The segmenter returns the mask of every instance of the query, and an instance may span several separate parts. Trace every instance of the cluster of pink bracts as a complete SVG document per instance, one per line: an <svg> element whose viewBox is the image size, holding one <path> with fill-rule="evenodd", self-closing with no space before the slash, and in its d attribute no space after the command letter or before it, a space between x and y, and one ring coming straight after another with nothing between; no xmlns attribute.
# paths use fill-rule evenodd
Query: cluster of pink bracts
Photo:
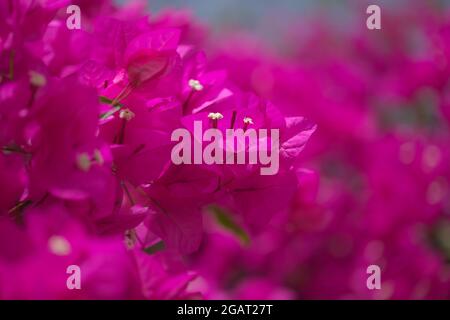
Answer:
<svg viewBox="0 0 450 320"><path fill-rule="evenodd" d="M66 24L68 1L0 1L0 244L0 299L129 299L254 298L258 299L349 298L390 299L450 298L450 90L450 13L427 7L403 8L399 13L383 13L383 31L369 31L364 27L338 30L321 22L310 21L286 35L281 54L269 54L269 48L236 34L208 40L205 29L183 13L173 11L150 18L140 3L117 8L109 1L75 1L82 13L81 29L69 29ZM212 126L210 114L217 115L214 125L220 128L277 128L280 133L280 163L277 175L260 176L260 165L176 165L171 162L172 132L179 128L191 129L194 120ZM382 284L381 290L369 290L366 285L368 265L380 265ZM67 288L67 266L78 265L81 271L81 290Z"/></svg>

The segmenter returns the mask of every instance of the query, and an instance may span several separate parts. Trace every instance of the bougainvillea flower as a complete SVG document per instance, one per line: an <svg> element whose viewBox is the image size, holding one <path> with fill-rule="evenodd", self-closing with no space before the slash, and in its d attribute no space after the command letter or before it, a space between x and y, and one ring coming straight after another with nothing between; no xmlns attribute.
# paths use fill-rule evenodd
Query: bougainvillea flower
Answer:
<svg viewBox="0 0 450 320"><path fill-rule="evenodd" d="M131 1L119 6L112 1L21 0L0 2L0 298L5 299L384 299L449 299L450 219L449 85L450 59L448 8L419 3L383 11L383 32L368 31L365 24L349 19L348 26L333 27L333 19L302 19L288 24L272 46L269 33L262 39L238 31L212 33L184 10L167 10L156 15L148 11L145 1ZM245 155L244 161L206 161L180 162L173 159L174 150L194 154L198 145L205 147L203 132L209 129L225 138L227 130L256 133L255 144L237 142L229 158ZM381 271L381 289L372 291L367 285L367 266L378 265ZM81 29L70 29L67 24L69 4L80 7ZM79 267L81 290L70 288L68 267ZM191 138L185 150L172 138L177 129ZM265 161L245 161L257 151L266 156ZM219 143L213 155L225 154L231 147ZM268 162L274 166L268 175L262 173ZM195 134L200 125L201 136Z"/></svg>

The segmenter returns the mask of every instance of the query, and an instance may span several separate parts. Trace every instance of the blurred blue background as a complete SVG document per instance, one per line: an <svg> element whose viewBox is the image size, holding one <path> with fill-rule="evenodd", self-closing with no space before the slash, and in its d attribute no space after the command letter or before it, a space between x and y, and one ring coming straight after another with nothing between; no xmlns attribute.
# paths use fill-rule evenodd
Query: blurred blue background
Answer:
<svg viewBox="0 0 450 320"><path fill-rule="evenodd" d="M148 0L151 12L156 13L169 8L188 9L200 21L205 23L214 30L233 29L233 28L257 33L272 39L282 32L281 28L286 28L286 22L294 22L306 18L311 17L313 12L320 10L328 12L327 17L339 20L339 22L345 24L348 19L347 10L350 3L364 8L364 5L373 4L380 5L382 10L388 8L406 6L411 4L411 0ZM442 5L450 5L450 0L420 0L426 2L440 3ZM115 0L119 3L123 3L127 0Z"/></svg>

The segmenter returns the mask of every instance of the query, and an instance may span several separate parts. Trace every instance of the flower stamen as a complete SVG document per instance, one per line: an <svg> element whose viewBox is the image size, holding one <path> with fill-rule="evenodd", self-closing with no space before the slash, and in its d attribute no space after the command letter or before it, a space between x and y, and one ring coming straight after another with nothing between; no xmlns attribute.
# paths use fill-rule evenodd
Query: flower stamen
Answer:
<svg viewBox="0 0 450 320"><path fill-rule="evenodd" d="M89 171L92 163L91 164L91 160L88 154L86 153L82 153L77 156L77 165L79 169L85 172Z"/></svg>
<svg viewBox="0 0 450 320"><path fill-rule="evenodd" d="M200 91L203 90L204 87L203 86L200 82L199 80L194 79L190 79L188 83L188 84L192 89L196 91Z"/></svg>
<svg viewBox="0 0 450 320"><path fill-rule="evenodd" d="M221 113L217 112L212 112L208 114L208 117L211 121L212 119L212 124L213 128L217 128L218 123L218 119L219 120L223 118L223 115Z"/></svg>
<svg viewBox="0 0 450 320"><path fill-rule="evenodd" d="M129 121L133 119L135 117L135 113L130 110L131 109L126 108L126 109L121 110L119 114L119 118L124 119L124 120Z"/></svg>
<svg viewBox="0 0 450 320"><path fill-rule="evenodd" d="M244 117L243 121L244 125L244 131L247 130L248 126L251 124L253 124L253 122L252 118L248 117Z"/></svg>
<svg viewBox="0 0 450 320"><path fill-rule="evenodd" d="M94 155L93 157L97 164L101 165L100 166L104 164L104 159L100 151L101 150L95 149L94 151Z"/></svg>
<svg viewBox="0 0 450 320"><path fill-rule="evenodd" d="M71 246L67 239L65 237L59 236L54 235L49 238L48 243L48 247L51 252L56 255L61 256L67 256L71 251Z"/></svg>
<svg viewBox="0 0 450 320"><path fill-rule="evenodd" d="M46 85L47 81L44 75L38 72L32 70L30 71L29 72L29 79L31 84L36 87L42 87Z"/></svg>

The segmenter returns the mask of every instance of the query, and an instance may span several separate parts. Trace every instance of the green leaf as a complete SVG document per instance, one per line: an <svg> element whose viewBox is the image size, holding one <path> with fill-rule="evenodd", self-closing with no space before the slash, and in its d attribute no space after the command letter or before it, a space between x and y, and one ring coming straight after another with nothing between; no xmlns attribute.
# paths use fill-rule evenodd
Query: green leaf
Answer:
<svg viewBox="0 0 450 320"><path fill-rule="evenodd" d="M431 230L429 236L431 243L442 255L449 264L450 262L450 221L443 220L438 222Z"/></svg>
<svg viewBox="0 0 450 320"><path fill-rule="evenodd" d="M157 242L154 244L143 249L143 251L147 253L148 254L152 255L156 253L165 249L165 244L162 240L158 242Z"/></svg>
<svg viewBox="0 0 450 320"><path fill-rule="evenodd" d="M219 206L215 205L211 205L206 208L214 217L217 223L225 229L230 232L234 235L240 240L242 244L246 245L250 245L250 238L248 234L235 220L229 211Z"/></svg>

